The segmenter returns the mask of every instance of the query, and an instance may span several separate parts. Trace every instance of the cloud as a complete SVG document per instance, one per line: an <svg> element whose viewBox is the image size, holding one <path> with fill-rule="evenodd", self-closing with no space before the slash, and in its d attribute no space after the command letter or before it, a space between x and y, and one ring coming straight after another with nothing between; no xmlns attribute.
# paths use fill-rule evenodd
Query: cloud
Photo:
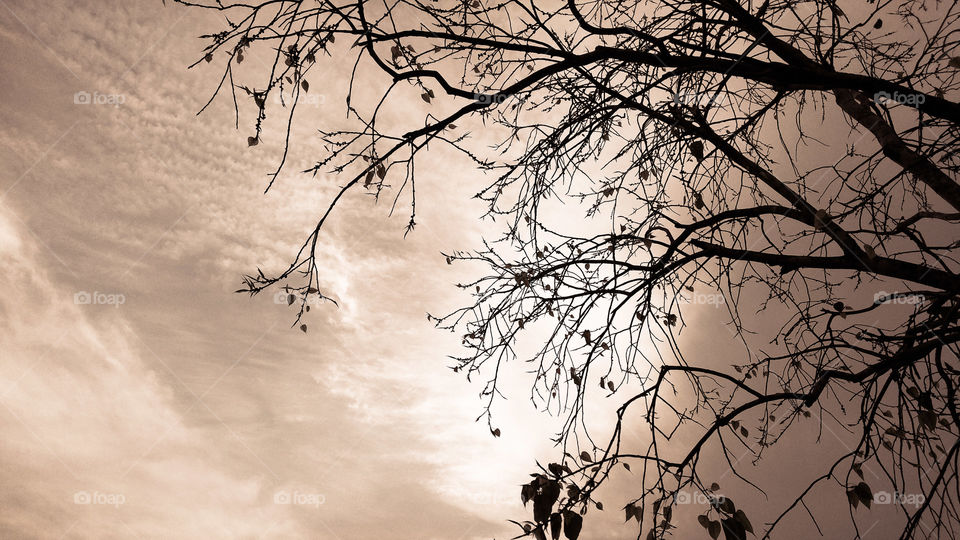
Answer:
<svg viewBox="0 0 960 540"><path fill-rule="evenodd" d="M217 464L233 460L210 433L187 424L175 405L175 396L137 353L134 339L117 308L105 305L75 305L73 292L52 282L39 264L36 246L26 240L6 209L0 215L0 254L6 263L0 269L0 277L6 285L0 304L4 319L4 352L0 366L0 424L5 436L0 452L5 465L0 473L5 487L0 493L5 510L0 525L5 536L129 537L131 533L154 533L175 523L185 536L219 536L218 528L227 525L240 534L253 534L273 519L282 521L280 509L262 505L258 499L264 484L253 475L234 475ZM93 497L93 504L76 504L75 498Z"/></svg>
<svg viewBox="0 0 960 540"><path fill-rule="evenodd" d="M323 237L323 283L343 300L343 310L326 305L311 311L307 335L290 328L292 314L268 295L252 299L232 294L241 272L283 268L340 182L324 175L316 179L291 172L310 162L316 139L311 118L302 122L291 167L268 196L261 196L266 174L276 164L276 138L250 150L232 124L232 111L218 105L202 118L193 116L209 92L210 72L188 73L182 68L195 56L197 42L181 39L210 29L205 18L180 19L180 9L134 9L124 2L97 3L94 14L72 6L31 12L28 3L12 1L1 12L0 109L12 127L0 135L0 155L9 165L0 199L0 278L6 286L0 296L0 425L6 437L0 447L0 537L138 537L227 538L242 537L378 539L489 537L499 534L506 517L517 517L515 484L525 479L542 425L522 400L502 411L504 438L494 439L474 419L479 411L478 390L444 369L446 356L458 342L432 329L424 314L449 305L459 269L444 265L439 250L460 247L479 227L464 203L475 187L465 177L449 182L450 163L442 151L425 159L418 195L418 229L403 241L404 211L386 219L390 207L358 192L347 197ZM75 107L72 97L78 90L124 93L123 107ZM74 294L82 291L125 296L122 305L74 304ZM323 496L323 505L274 504L281 493ZM75 504L75 494L100 504Z"/></svg>

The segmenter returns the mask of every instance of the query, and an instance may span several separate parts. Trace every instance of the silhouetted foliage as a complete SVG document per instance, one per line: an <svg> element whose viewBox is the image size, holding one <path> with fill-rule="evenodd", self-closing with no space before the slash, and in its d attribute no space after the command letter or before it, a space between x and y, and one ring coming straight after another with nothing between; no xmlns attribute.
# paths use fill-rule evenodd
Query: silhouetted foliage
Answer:
<svg viewBox="0 0 960 540"><path fill-rule="evenodd" d="M319 132L326 148L309 174L332 172L343 178L340 189L286 270L246 276L243 291L253 293L302 277L290 291L303 309L319 290L316 243L330 214L348 190L410 198L409 230L416 226L416 157L430 146L445 145L461 151L492 179L477 195L505 233L477 251L449 253L448 260L485 264L487 276L463 286L472 302L435 322L462 335L466 353L454 359L454 370L488 380L482 394L490 433L500 436L493 411L508 364L518 360L536 375L531 398L537 406L567 419L557 439L564 458L540 469L522 489L523 503L532 502L532 519L517 522L523 536L576 539L597 491L613 474L635 474L637 492L620 507L639 525L638 537L660 538L671 531L677 494L690 489L708 498L698 522L707 537L743 538L755 532L748 515L698 470L703 450L716 447L739 480L739 453L749 452L755 462L791 428L806 421L843 427L851 445L811 485L795 486L797 498L755 533L767 538L791 511L810 513L812 533L818 526L806 503L820 484L849 504L854 527L859 506L871 507L876 490L923 494L922 505L897 504L903 518L902 537L959 537L957 407L960 282L957 275L960 57L957 4L916 0L852 2L707 0L523 2L510 0L345 2L272 0L233 4L212 1L182 3L222 11L229 24L209 39L201 60L226 66L217 93L252 102L257 113L247 144L258 145L268 109L294 116L298 99L335 67L352 70L347 85L346 113L353 128ZM698 297L724 308L732 333L715 339L742 342L742 358L685 357L678 338ZM592 438L585 404L612 396L619 400L612 434ZM237 80L242 60L258 48L271 54L272 64L241 65L254 85ZM474 142L465 126L480 122L499 142L492 148ZM379 102L354 103L356 88L386 87ZM867 485L863 467L883 471L887 486ZM396 107L405 107L407 125L377 119ZM624 436L625 425L646 426L643 442ZM518 353L521 335L540 344L532 352ZM267 99L284 94L283 107Z"/></svg>

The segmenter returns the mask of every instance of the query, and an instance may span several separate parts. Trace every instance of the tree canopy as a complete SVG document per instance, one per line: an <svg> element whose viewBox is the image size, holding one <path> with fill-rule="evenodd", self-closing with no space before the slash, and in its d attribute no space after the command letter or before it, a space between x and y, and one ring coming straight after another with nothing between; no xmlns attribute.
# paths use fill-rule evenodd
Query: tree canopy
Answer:
<svg viewBox="0 0 960 540"><path fill-rule="evenodd" d="M226 24L210 35L198 61L224 66L214 97L232 100L251 146L270 136L292 144L289 132L266 133L263 126L268 111L291 119L317 79L345 87L347 127L319 128L323 147L307 174L334 173L340 187L287 267L245 276L242 291L254 294L284 284L301 318L312 296L328 297L318 281L317 244L331 213L353 191L389 197L394 205L409 203L408 233L416 227L416 159L440 145L459 151L490 179L476 194L502 232L476 249L447 253L447 262L466 261L484 269L484 277L461 285L470 301L452 313L432 318L439 327L462 334L463 351L452 351L453 370L487 381L482 393L485 420L494 437L503 377L532 369L531 400L545 411L565 417L556 462L540 466L520 494L533 513L517 523L519 536L577 538L601 487L615 475L635 475L635 492L619 502L638 537L659 538L691 526L714 538L770 537L791 513L808 514L811 537L821 526L808 504L819 493L850 505L851 534L859 537L863 506L892 503L900 514L898 537L959 537L957 367L960 282L958 277L960 36L957 4L924 0L608 1L433 0L333 1L256 0L244 3L178 0L181 4L223 12ZM842 429L842 448L812 481L791 487L795 497L763 509L739 508L709 476L718 466L700 459L709 451L748 488L762 492L768 479L740 474L739 460L782 459L791 429L810 423ZM718 308L731 331L713 339L741 344L735 357L685 354L684 330L697 332L694 314L705 305ZM697 525L673 518L679 494L703 495ZM593 401L608 399L618 404L603 434L592 428ZM916 501L879 501L878 492L917 495ZM382 86L378 100L353 97ZM285 166L285 150L266 189ZM339 70L351 74L336 81L325 75ZM258 53L273 62L243 62ZM382 119L402 109L403 121Z"/></svg>

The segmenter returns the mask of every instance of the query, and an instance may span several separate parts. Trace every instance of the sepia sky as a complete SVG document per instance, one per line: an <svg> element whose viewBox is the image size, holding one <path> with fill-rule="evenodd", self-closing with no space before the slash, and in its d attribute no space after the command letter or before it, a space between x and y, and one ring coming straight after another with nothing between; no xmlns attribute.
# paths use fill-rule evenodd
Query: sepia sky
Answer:
<svg viewBox="0 0 960 540"><path fill-rule="evenodd" d="M440 251L475 247L488 226L477 220L483 209L469 198L484 182L463 159L438 150L418 162L418 229L403 239L407 213L359 193L347 198L322 238L322 282L341 305L312 305L306 334L292 327L295 312L271 293L252 298L235 293L242 273L283 269L324 207L338 179L298 174L317 154L316 126L343 119L341 72L311 82L311 100L301 105L290 164L267 196L262 193L282 151L277 135L247 149L248 122L236 130L229 100L221 100L197 117L221 76L215 64L189 70L203 44L191 37L218 30L222 21L205 13L151 1L48 2L0 0L0 159L4 165L0 181L0 464L0 538L181 538L472 539L514 536L505 519L524 517L518 489L534 469L534 458L549 457L556 420L536 413L521 378L505 392L515 398L498 405L495 422L504 435L495 440L481 421L480 384L471 384L447 368L446 355L456 353L457 337L434 329L425 314L443 314L461 301L454 284L467 278L469 269L446 265ZM738 346L725 328L704 318L689 338L692 353L721 354ZM623 526L617 498L609 516L586 523L592 538L629 538L637 529ZM837 443L828 441L812 454L798 454L792 471L761 471L770 478L800 478L820 465L816 451L829 452ZM825 522L846 522L847 507L827 503ZM629 490L632 480L615 479L609 490ZM796 435L810 441L822 435L812 426ZM770 497L794 494L776 480Z"/></svg>
<svg viewBox="0 0 960 540"><path fill-rule="evenodd" d="M196 117L216 81L214 69L187 71L201 44L192 38L221 22L157 2L42 3L4 0L0 5L0 106L2 113L0 203L1 296L0 442L0 538L491 538L519 511L519 485L542 438L532 413L509 415L498 441L475 418L480 413L479 390L444 368L457 340L433 329L425 315L452 307L456 270L444 265L439 250L456 248L479 229L467 208L470 185L437 182L435 190L424 190L417 232L402 240L405 215L387 219L389 206L361 198L349 200L325 239L325 281L342 306L314 306L306 335L291 326L295 314L271 295L254 298L233 294L242 272L281 267L310 226L335 181L289 173L264 197L266 178L279 156L276 144L246 149L246 134L233 130L232 111L219 105ZM321 95L306 116L315 120L343 112L329 104ZM92 104L75 103L76 92L89 92ZM92 293L91 304L75 303L75 294ZM294 504L275 504L286 493ZM308 143L312 126L301 129Z"/></svg>

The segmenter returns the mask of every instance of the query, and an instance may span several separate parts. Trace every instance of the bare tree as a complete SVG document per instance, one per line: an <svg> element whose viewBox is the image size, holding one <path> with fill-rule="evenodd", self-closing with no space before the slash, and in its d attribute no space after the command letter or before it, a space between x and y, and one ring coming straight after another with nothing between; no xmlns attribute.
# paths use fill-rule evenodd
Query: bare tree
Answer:
<svg viewBox="0 0 960 540"><path fill-rule="evenodd" d="M296 279L290 297L303 313L310 295L319 295L316 243L330 214L351 189L410 201L408 231L416 227L416 157L431 145L446 145L463 153L492 179L478 194L504 232L478 251L449 253L448 259L486 264L486 277L461 286L472 296L468 306L435 320L440 327L461 332L466 353L454 358L453 370L484 378L484 417L496 437L494 407L512 361L534 371L533 403L567 419L557 439L564 457L540 469L522 491L523 502L532 501L533 518L518 523L521 536L576 538L597 491L613 474L639 474L643 484L622 506L647 539L670 534L677 493L694 489L709 498L698 520L712 538L769 537L791 511L809 512L811 531L819 527L807 499L822 488L849 502L854 534L859 537L856 509L875 500L862 469L882 470L888 490L922 494L922 504L897 506L902 515L901 537L959 537L957 408L960 281L958 274L960 75L958 5L928 0L809 1L669 0L643 1L394 0L349 2L269 0L241 3L177 1L223 12L228 24L209 39L201 61L222 63L225 71L215 94L254 102L256 115L249 145L259 143L267 110L275 107L292 119L311 75L347 65L347 129L320 131L326 150L306 173L336 172L342 185L286 270L245 276L243 291L253 294ZM848 427L849 446L761 528L702 474L701 453L715 447L740 477L731 448L747 449L758 460L793 427L805 421ZM744 354L733 359L690 357L682 353L685 304L702 294L724 307ZM608 393L620 402L613 432L592 436L584 404ZM418 94L424 111L399 128L377 118ZM464 124L481 122L499 144L475 144ZM378 102L355 103L354 90L381 84L386 88ZM647 426L641 443L623 436L625 422ZM241 61L258 50L273 57L268 69ZM517 352L523 338L541 340L531 355ZM267 100L279 93L286 102L282 107ZM760 490L764 480L740 478Z"/></svg>

